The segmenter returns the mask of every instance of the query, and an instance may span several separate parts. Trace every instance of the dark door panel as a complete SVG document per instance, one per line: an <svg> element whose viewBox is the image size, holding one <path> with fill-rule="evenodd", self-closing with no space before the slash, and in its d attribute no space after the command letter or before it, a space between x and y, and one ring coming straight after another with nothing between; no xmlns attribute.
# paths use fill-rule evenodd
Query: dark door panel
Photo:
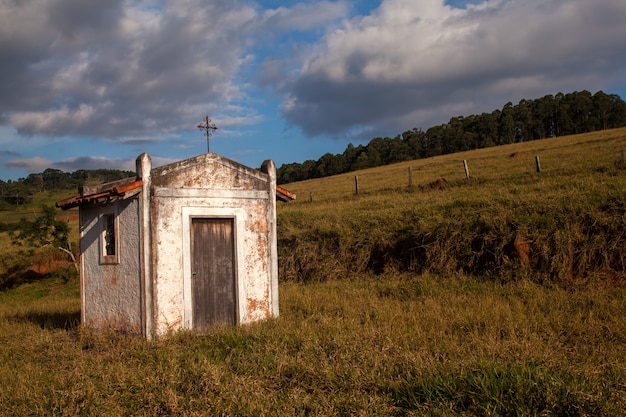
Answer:
<svg viewBox="0 0 626 417"><path fill-rule="evenodd" d="M199 330L205 330L219 323L236 324L235 256L234 251L234 222L232 218L194 218L191 223L192 279L192 306L193 328Z"/></svg>

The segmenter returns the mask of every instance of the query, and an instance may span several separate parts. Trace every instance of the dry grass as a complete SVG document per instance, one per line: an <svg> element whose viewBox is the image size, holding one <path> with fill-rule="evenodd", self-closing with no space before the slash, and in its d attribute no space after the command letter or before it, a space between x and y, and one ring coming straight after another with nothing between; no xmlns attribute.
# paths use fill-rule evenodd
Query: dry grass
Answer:
<svg viewBox="0 0 626 417"><path fill-rule="evenodd" d="M362 192L354 196L354 177L344 175L286 185L288 189L297 193L300 199L279 208L279 237L281 277L298 281L325 280L370 271L379 273L390 269L394 270L448 274L460 272L509 280L531 277L539 282L568 282L599 275L612 279L624 279L626 272L626 195L626 168L620 162L620 149L626 145L626 128L609 131L486 149L357 172ZM522 257L513 247L516 239L523 239L529 246L529 252ZM439 178L447 179L448 188L438 191L431 190L428 185ZM413 165L414 190L408 190L408 165ZM469 160L471 179L465 179L462 159ZM534 155L540 155L542 172L536 173ZM313 191L313 202L309 202L307 189Z"/></svg>
<svg viewBox="0 0 626 417"><path fill-rule="evenodd" d="M577 291L543 287L529 282L503 285L460 277L439 278L430 276L388 275L382 279L361 276L357 280L305 285L293 283L281 283L281 318L240 328L218 329L207 337L185 332L154 342L119 334L99 334L77 327L78 301L77 283L45 282L0 294L0 371L4 378L0 391L0 415L437 415L620 415L626 405L626 292L623 287L597 285Z"/></svg>
<svg viewBox="0 0 626 417"><path fill-rule="evenodd" d="M19 249L12 245L11 240L7 232L0 232L0 274L5 274L11 262L15 257Z"/></svg>
<svg viewBox="0 0 626 417"><path fill-rule="evenodd" d="M0 231L0 285L2 282L2 274L6 274L10 271L14 272L23 273L30 270L38 274L49 272L52 268L52 264L64 266L70 262L69 257L61 252L57 253L56 249L45 248L41 250L36 250L33 256L24 254L29 248L21 247L13 245L8 232L4 231ZM37 195L36 200L39 208L26 208L22 210L0 212L0 222L7 223L17 223L22 217L30 221L39 215L41 204L53 205L56 200L49 200L52 198L58 198L61 193L42 193ZM57 219L68 222L70 229L70 235L72 247L76 254L78 250L78 235L79 237L78 212L77 208L66 211L58 210Z"/></svg>
<svg viewBox="0 0 626 417"><path fill-rule="evenodd" d="M529 175L536 177L535 157L539 156L540 163L544 176L564 175L583 173L596 170L605 171L613 168L620 163L621 151L626 145L626 128L617 129L507 145L406 162L358 171L352 173L288 184L284 186L298 195L298 199L289 205L296 206L309 203L309 194L313 194L314 203L341 201L352 198L355 192L355 176L359 176L359 186L362 197L407 190L408 186L408 168L412 167L414 188L424 187L441 177L452 183L465 180L463 160L468 162L470 176L474 181L484 183L500 180L509 180L519 177L524 178Z"/></svg>

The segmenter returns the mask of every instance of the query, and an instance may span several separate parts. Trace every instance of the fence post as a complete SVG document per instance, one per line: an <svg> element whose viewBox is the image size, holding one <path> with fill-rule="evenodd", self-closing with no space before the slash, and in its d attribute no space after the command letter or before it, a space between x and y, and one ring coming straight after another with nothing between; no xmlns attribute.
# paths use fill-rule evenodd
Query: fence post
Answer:
<svg viewBox="0 0 626 417"><path fill-rule="evenodd" d="M311 190L309 194L310 200L310 202L313 202L313 193Z"/></svg>
<svg viewBox="0 0 626 417"><path fill-rule="evenodd" d="M355 194L358 195L359 193L359 187L358 176L355 176Z"/></svg>
<svg viewBox="0 0 626 417"><path fill-rule="evenodd" d="M412 181L412 167L409 167L408 170L408 188L411 189L412 189L413 182Z"/></svg>
<svg viewBox="0 0 626 417"><path fill-rule="evenodd" d="M536 170L538 173L541 172L540 162L539 160L539 156L537 156L539 155L535 156L536 168Z"/></svg>
<svg viewBox="0 0 626 417"><path fill-rule="evenodd" d="M625 149L623 146L621 149L621 163L623 167L625 164Z"/></svg>
<svg viewBox="0 0 626 417"><path fill-rule="evenodd" d="M468 165L466 160L463 160L464 169L465 171L466 179L469 179L470 177Z"/></svg>

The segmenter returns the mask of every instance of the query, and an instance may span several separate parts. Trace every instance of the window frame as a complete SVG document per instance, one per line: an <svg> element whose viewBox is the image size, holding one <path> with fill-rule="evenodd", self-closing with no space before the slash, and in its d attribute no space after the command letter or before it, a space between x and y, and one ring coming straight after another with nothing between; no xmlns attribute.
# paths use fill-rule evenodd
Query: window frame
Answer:
<svg viewBox="0 0 626 417"><path fill-rule="evenodd" d="M99 217L101 229L100 236L100 243L99 247L100 255L100 264L119 264L119 254L120 242L118 214L115 207L109 207L106 209L101 211ZM113 254L108 254L111 247L108 243L108 234L112 232L114 242L113 242L112 248L114 252ZM112 225L112 230L108 227Z"/></svg>

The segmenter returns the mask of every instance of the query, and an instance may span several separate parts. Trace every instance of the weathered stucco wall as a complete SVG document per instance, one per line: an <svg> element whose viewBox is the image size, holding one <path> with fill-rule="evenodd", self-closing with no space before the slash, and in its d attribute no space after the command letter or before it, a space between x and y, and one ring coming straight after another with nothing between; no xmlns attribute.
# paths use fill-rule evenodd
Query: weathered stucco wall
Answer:
<svg viewBox="0 0 626 417"><path fill-rule="evenodd" d="M108 328L142 334L149 338L193 326L192 283L205 285L205 281L192 279L191 231L194 218L230 218L232 222L222 222L233 238L234 252L216 262L232 261L235 273L235 323L242 324L278 315L278 289L276 239L276 200L275 165L270 160L264 163L261 171L249 168L215 154L210 153L152 170L149 155L143 153L137 160L137 178L141 180L141 190L111 204L91 204L96 198L80 207L81 241L81 285L82 323L88 327L102 329ZM115 220L116 251L113 257L104 250L104 216ZM226 275L224 280L232 291L232 274L214 274L217 280ZM199 251L196 260L214 259ZM198 302L202 302L208 293L199 292ZM112 188L114 196L124 197L124 193ZM227 311L233 312L231 300ZM209 251L220 246L209 246Z"/></svg>
<svg viewBox="0 0 626 417"><path fill-rule="evenodd" d="M142 333L142 317L139 232L138 198L131 198L106 206L80 206L81 242L81 301L82 323L91 328L108 328L136 333ZM104 263L102 250L103 228L103 214L114 214L116 218L116 241L117 262Z"/></svg>
<svg viewBox="0 0 626 417"><path fill-rule="evenodd" d="M187 328L191 326L190 222L193 217L228 217L234 219L235 229L237 307L237 322L241 324L266 318L278 314L276 295L277 278L272 276L276 260L269 240L275 227L275 198L271 191L273 186L269 175L226 160L214 154L206 154L182 162L154 169L151 174L152 181L151 224L154 324L156 333L160 335L183 327Z"/></svg>

